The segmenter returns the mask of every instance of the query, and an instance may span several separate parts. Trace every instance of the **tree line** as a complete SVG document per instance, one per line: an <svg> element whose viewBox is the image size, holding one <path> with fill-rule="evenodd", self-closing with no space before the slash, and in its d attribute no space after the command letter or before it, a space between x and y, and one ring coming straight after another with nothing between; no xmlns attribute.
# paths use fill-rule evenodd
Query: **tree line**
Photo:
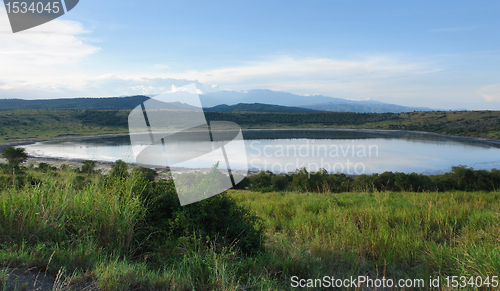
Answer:
<svg viewBox="0 0 500 291"><path fill-rule="evenodd" d="M494 169L490 171L484 170L477 170L464 166L455 166L447 173L436 175L427 175L414 173L386 172L379 174L348 176L342 173L329 174L324 170L311 173L304 168L299 169L292 173L284 174L275 174L269 171L263 171L245 178L236 188L263 192L284 191L315 192L319 193L328 192L365 192L388 191L402 192L447 191L498 191L500 187L500 170Z"/></svg>
<svg viewBox="0 0 500 291"><path fill-rule="evenodd" d="M494 169L490 171L484 170L477 170L464 166L454 166L449 173L434 175L427 175L414 173L386 172L367 175L348 176L342 173L328 173L324 168L317 172L308 172L306 168L302 168L288 174L276 174L269 171L262 171L256 174L247 176L233 188L265 192L277 191L322 192L363 192L386 191L420 192L429 191L498 191L500 187L500 170ZM20 166L27 160L27 155L23 148L8 147L1 152L0 157L7 159L7 164L0 164L0 168L6 174L10 174L12 185L28 183L36 184L36 179L31 175L23 176L25 167ZM124 161L118 160L111 168L109 175L112 178L126 179L129 175L129 167ZM82 163L81 168L75 169L76 173L83 174L101 174L95 170L96 161L87 160ZM132 171L132 175L143 175L147 180L154 181L157 175L156 171L142 167L135 167ZM45 172L58 170L46 163L39 163L37 171ZM82 185L86 179L82 176L77 176L75 183ZM2 176L0 188L4 188L7 183L8 177ZM63 165L62 169L69 167Z"/></svg>

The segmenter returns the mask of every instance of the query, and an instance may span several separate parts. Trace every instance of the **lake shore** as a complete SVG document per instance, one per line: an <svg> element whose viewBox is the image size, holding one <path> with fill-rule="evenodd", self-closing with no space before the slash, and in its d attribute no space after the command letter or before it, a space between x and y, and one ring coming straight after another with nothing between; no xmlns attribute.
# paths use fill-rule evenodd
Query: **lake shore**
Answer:
<svg viewBox="0 0 500 291"><path fill-rule="evenodd" d="M82 167L84 160L82 159L67 159L63 158L43 157L38 157L28 156L28 160L23 165L27 167L31 165L37 167L41 163L46 163L54 167L60 168L64 165L66 165L73 169L79 169ZM160 178L168 178L168 173L207 173L211 168L196 168L166 167L161 167L150 165L132 163L128 163L130 169L138 167L143 167L155 170L158 174ZM103 173L108 173L111 169L115 162L102 161L95 161L96 163L95 170L100 171ZM243 171L237 170L232 173L239 174L244 174ZM0 158L0 163L5 163L8 162L4 159ZM254 171L249 171L248 174L254 174Z"/></svg>
<svg viewBox="0 0 500 291"><path fill-rule="evenodd" d="M377 133L394 133L422 135L450 138L463 141L478 141L491 143L500 145L500 139L496 139L477 137L471 137L451 135L420 131L397 130L381 129L361 129L339 128L298 128L293 127L289 128L242 128L242 132L263 131L333 131ZM56 141L68 141L80 139L105 138L122 137L130 135L127 133L114 133L116 134L84 135L71 135L61 136L57 138L35 140L30 138L26 139L16 139L11 142L5 143L0 143L0 150L7 147L14 146L20 146L34 144L39 142Z"/></svg>
<svg viewBox="0 0 500 291"><path fill-rule="evenodd" d="M243 129L243 134L247 133L256 132L283 131L307 131L316 132L320 131L339 132L383 133L417 135L446 138L469 143L475 143L477 142L490 144L500 148L500 140L472 137L452 136L434 133L415 131L392 130L376 129L347 129L325 128L269 128L261 129L253 128L251 129ZM64 164L74 168L81 168L82 164L85 159L72 159L57 157L48 157L41 155L36 156L29 156L26 166L31 164L36 165L40 163L46 163L59 168ZM191 169L189 168L176 168L160 167L152 165L146 165L131 163L129 167L134 168L139 166L154 169L157 171L160 176L165 175L170 172L177 173L206 172L210 169L206 168ZM52 141L67 141L87 139L123 137L128 136L128 134L106 134L104 135L93 135L79 136L73 135L49 140ZM115 163L112 161L95 160L96 164L96 170L100 170L107 173ZM18 140L14 143L0 145L0 151L4 148L11 146L20 147L37 143L43 141L37 141L29 140ZM5 163L5 160L0 159L0 162ZM251 171L251 174L257 171Z"/></svg>
<svg viewBox="0 0 500 291"><path fill-rule="evenodd" d="M13 147L33 144L41 142L54 141L66 141L78 139L103 138L111 138L116 137L127 136L130 134L120 134L113 134L91 135L69 135L61 136L57 138L47 139L34 139L30 138L24 139L12 139L11 142L5 143L0 143L0 150L5 149L3 148L14 146Z"/></svg>

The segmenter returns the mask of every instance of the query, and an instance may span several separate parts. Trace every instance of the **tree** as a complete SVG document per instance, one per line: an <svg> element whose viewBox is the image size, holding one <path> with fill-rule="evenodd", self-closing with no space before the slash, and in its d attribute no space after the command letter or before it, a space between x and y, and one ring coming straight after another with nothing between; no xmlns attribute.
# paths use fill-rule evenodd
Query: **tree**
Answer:
<svg viewBox="0 0 500 291"><path fill-rule="evenodd" d="M251 181L251 189L254 190L262 191L269 190L272 185L272 172L268 171L262 171L257 174L250 177L249 177Z"/></svg>
<svg viewBox="0 0 500 291"><path fill-rule="evenodd" d="M277 174L279 175L276 175L272 176L272 182L273 188L277 191L281 191L285 190L288 186L288 182L287 178L283 175Z"/></svg>
<svg viewBox="0 0 500 291"><path fill-rule="evenodd" d="M152 182L153 181L154 181L158 174L155 170L143 167L137 167L132 170L132 175L141 176L144 180Z"/></svg>
<svg viewBox="0 0 500 291"><path fill-rule="evenodd" d="M8 147L3 150L1 154L1 157L6 159L8 163L8 167L12 170L13 180L13 185L15 185L15 173L18 168L19 170L19 165L23 163L27 160L28 156L24 148L20 148Z"/></svg>
<svg viewBox="0 0 500 291"><path fill-rule="evenodd" d="M128 167L127 163L121 160L117 160L113 166L112 166L110 174L112 178L124 178L128 177L129 173L128 172Z"/></svg>
<svg viewBox="0 0 500 291"><path fill-rule="evenodd" d="M83 164L81 168L81 172L84 173L90 174L93 173L94 169L96 164L95 161L90 160L87 160L83 161Z"/></svg>
<svg viewBox="0 0 500 291"><path fill-rule="evenodd" d="M292 183L292 187L297 191L305 192L310 191L310 182L309 177L310 179L310 174L305 167L296 170L293 176Z"/></svg>

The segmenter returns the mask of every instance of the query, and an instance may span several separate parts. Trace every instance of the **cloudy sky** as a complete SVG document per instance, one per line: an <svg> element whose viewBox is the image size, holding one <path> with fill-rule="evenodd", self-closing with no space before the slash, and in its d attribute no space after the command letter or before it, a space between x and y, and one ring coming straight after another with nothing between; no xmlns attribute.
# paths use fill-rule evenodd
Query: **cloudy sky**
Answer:
<svg viewBox="0 0 500 291"><path fill-rule="evenodd" d="M73 10L56 20L20 33L12 34L5 8L0 6L0 98L20 98L27 99L46 98L120 96L139 94L157 94L195 81L199 91L267 89L284 91L302 95L321 95L358 100L370 99L403 105L450 109L464 108L500 110L500 1L406 1L340 0L318 1L232 1L154 1L82 0Z"/></svg>

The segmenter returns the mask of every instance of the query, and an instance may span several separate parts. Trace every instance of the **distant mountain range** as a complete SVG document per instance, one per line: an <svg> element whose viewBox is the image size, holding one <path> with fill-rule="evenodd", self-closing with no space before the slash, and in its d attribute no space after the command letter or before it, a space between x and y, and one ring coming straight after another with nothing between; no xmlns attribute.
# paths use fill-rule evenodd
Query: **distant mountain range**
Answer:
<svg viewBox="0 0 500 291"><path fill-rule="evenodd" d="M404 112L423 111L431 111L432 109L425 107L410 107L391 104L374 101L350 101L352 102L340 103L336 103L332 102L305 106L303 108L311 109L316 110L338 112L350 112L373 113L385 113L389 112L396 113Z"/></svg>
<svg viewBox="0 0 500 291"><path fill-rule="evenodd" d="M273 105L258 103L254 103L250 104L246 103L241 103L234 105L219 105L212 107L208 108L204 108L204 111L213 112L317 112L320 110L316 110L299 107L283 106L277 105Z"/></svg>
<svg viewBox="0 0 500 291"><path fill-rule="evenodd" d="M375 113L396 112L431 111L432 109L425 107L409 107L369 100L362 101L358 101L329 97L320 95L310 96L302 96L284 92L268 90L251 90L246 92L226 91L219 91L200 95L201 102L203 107L207 108L223 104L228 105L234 105L242 103L247 104L257 103L274 105L299 107L321 111L348 112L366 112Z"/></svg>
<svg viewBox="0 0 500 291"><path fill-rule="evenodd" d="M226 91L220 91L200 95L201 103L206 111L217 111L222 112L233 111L278 112L308 112L321 111L344 112L367 112L372 113L426 111L433 110L425 107L409 107L368 100L364 101L355 101L318 95L314 96L301 96L285 92L266 90L251 90L246 92ZM151 97L139 95L128 97L93 98L74 98L34 100L12 99L0 99L0 110L37 109L45 109L60 110L64 109L85 110L131 110ZM180 102L176 102L162 108L191 110L192 106Z"/></svg>

